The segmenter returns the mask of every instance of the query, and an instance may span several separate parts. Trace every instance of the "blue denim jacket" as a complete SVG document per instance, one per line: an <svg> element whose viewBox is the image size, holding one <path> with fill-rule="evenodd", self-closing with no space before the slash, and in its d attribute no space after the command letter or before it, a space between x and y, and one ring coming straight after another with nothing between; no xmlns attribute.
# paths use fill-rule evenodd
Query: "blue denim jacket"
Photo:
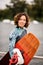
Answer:
<svg viewBox="0 0 43 65"><path fill-rule="evenodd" d="M13 55L13 50L16 42L16 38L20 36L20 38L24 36L27 32L25 29L18 27L19 28L15 27L13 31L10 33L9 38L9 53L11 58Z"/></svg>

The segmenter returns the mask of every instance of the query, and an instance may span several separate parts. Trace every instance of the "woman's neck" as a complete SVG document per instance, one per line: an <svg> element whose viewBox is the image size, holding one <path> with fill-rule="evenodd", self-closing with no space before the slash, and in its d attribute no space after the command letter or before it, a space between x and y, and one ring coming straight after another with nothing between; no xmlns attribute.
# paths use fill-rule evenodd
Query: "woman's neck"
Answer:
<svg viewBox="0 0 43 65"><path fill-rule="evenodd" d="M17 28L19 28L23 29L23 27L17 26Z"/></svg>

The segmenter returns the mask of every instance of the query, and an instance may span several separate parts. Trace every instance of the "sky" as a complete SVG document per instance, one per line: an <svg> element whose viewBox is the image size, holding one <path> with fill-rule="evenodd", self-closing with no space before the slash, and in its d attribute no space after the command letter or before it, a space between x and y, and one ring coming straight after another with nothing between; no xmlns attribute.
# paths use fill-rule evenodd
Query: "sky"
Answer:
<svg viewBox="0 0 43 65"><path fill-rule="evenodd" d="M4 5L9 4L10 0L0 0L0 9L5 9L7 7Z"/></svg>
<svg viewBox="0 0 43 65"><path fill-rule="evenodd" d="M6 8L6 4L10 4L10 1L12 0L0 0L0 9L5 9ZM26 0L30 5L32 3L30 2L34 0Z"/></svg>

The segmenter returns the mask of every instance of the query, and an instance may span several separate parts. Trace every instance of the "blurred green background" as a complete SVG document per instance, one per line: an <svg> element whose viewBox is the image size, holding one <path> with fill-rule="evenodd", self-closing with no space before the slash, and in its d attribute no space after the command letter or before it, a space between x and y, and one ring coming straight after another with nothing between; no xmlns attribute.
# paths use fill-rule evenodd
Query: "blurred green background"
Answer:
<svg viewBox="0 0 43 65"><path fill-rule="evenodd" d="M7 8L3 10L0 9L0 20L2 21L4 19L8 19L13 20L13 18L16 14L21 12L25 12L30 16L31 20L36 20L40 22L43 22L43 0L34 0L34 4L31 4L30 6L30 4L25 1L27 0L11 0L10 4L11 3L14 5L10 6L12 5L6 5Z"/></svg>

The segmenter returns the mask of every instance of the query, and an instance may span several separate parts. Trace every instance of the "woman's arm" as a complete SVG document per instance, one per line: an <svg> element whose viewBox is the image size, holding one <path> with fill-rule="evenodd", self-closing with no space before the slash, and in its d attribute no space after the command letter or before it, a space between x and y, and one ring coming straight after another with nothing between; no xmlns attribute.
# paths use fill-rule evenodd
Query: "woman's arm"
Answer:
<svg viewBox="0 0 43 65"><path fill-rule="evenodd" d="M9 37L9 49L10 57L12 57L13 53L14 45L15 47L16 37L18 36L17 31L15 28L10 34Z"/></svg>

